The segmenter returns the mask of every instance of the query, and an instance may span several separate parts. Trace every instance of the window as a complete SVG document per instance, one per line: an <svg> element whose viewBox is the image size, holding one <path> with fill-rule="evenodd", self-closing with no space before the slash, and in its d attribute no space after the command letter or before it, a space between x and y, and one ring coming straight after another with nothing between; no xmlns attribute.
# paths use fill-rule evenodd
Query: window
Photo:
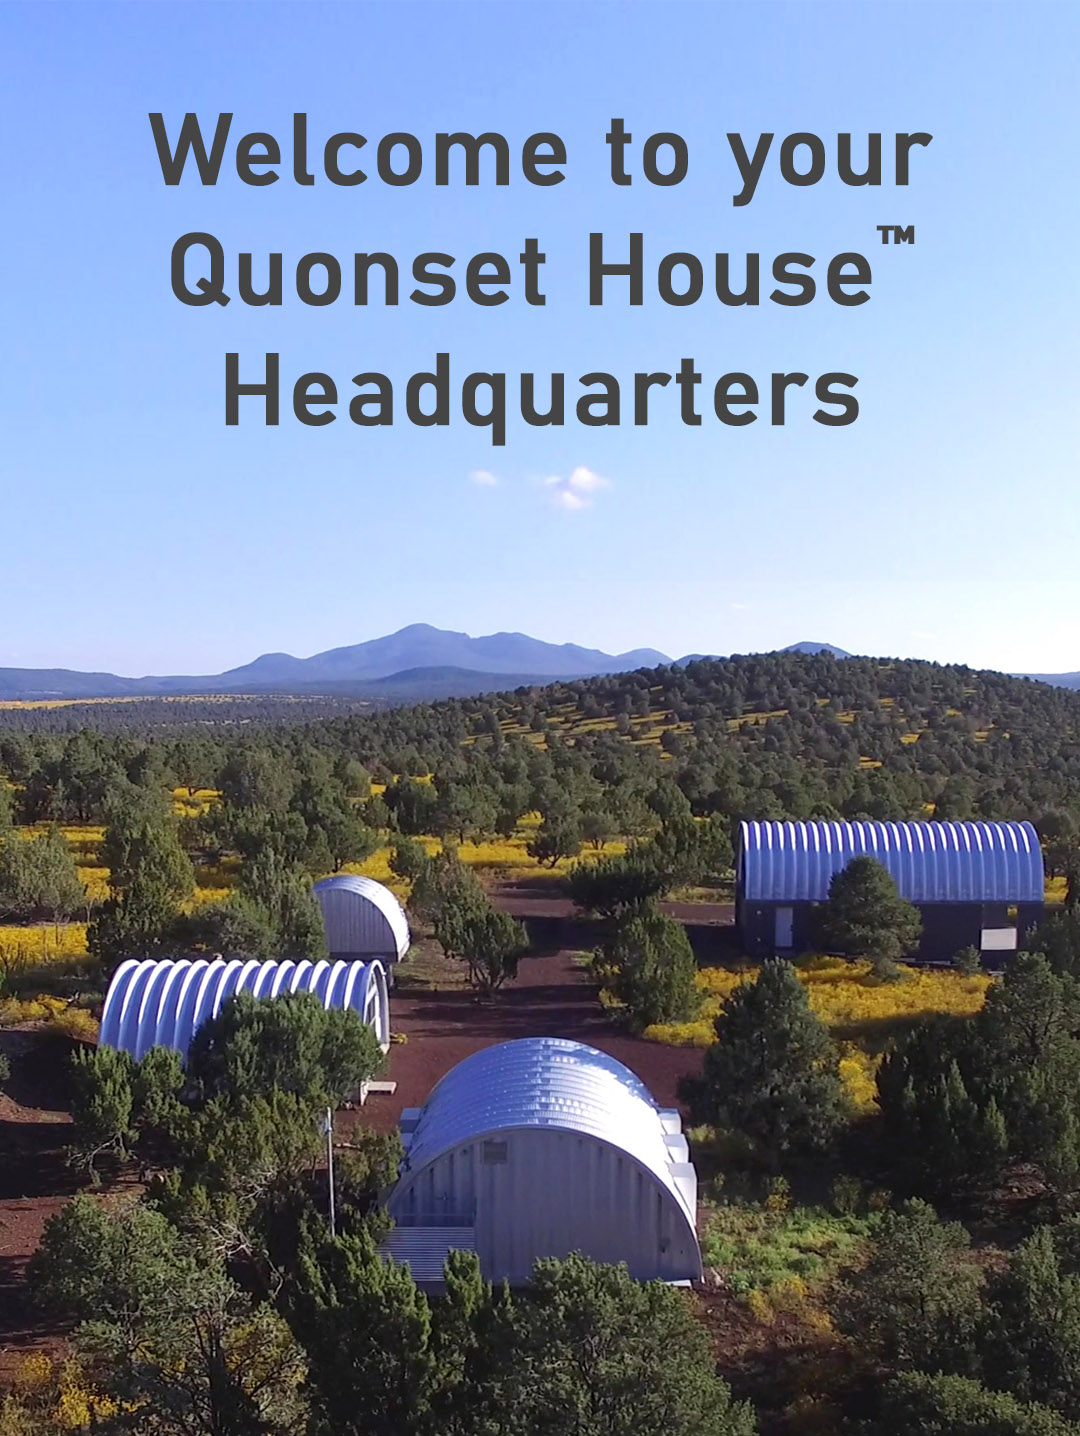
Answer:
<svg viewBox="0 0 1080 1436"><path fill-rule="evenodd" d="M507 1141L484 1140L482 1151L482 1161L486 1164L505 1164L507 1160Z"/></svg>

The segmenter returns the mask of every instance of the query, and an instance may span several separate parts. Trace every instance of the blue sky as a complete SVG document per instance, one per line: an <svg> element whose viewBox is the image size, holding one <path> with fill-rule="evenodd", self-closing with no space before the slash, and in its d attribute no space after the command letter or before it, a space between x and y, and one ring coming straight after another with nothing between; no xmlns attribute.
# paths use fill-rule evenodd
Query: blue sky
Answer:
<svg viewBox="0 0 1080 1436"><path fill-rule="evenodd" d="M746 652L813 637L853 649L1040 672L1080 668L1077 493L1076 74L1080 11L1064 4L265 4L37 4L0 6L4 311L0 372L1 664L158 672L213 672L274 648L305 654L423 621L479 634L505 628L615 650ZM448 428L417 429L403 419L404 380L448 350L458 380L471 370L565 372L570 397L582 372L611 370L629 394L635 370L672 370L692 355L707 384L730 370L856 373L861 417L845 429L811 423L812 403L795 403L787 425L735 427L681 424L674 399L659 395L648 427L531 429L512 417L504 449L456 416ZM235 273L235 253L301 255L389 250L407 267L418 252L517 254L528 235L547 253L545 308L526 306L519 281L505 306L306 307L288 292L281 308L185 308L169 291L170 247L192 229L216 234ZM633 229L644 232L647 275L667 252L775 254L863 251L874 268L870 303L848 310L820 298L803 309L664 304L647 282L644 306L587 305L588 234L595 229L618 252ZM564 184L436 188L427 169L414 186L298 187L288 175L293 112L306 111L314 156L332 132L414 133L430 151L437 130L501 131L515 150L535 130L557 131L569 150ZM280 351L284 378L322 369L350 396L352 374L377 369L396 381L399 417L392 428L360 429L342 415L327 427L263 426L250 404L236 429L224 426L224 352L256 372L267 350ZM265 189L241 184L228 154L218 186L164 186L146 114L161 110L172 135L189 109L211 129L220 110L234 111L233 136L268 130L287 148L281 181ZM820 134L830 163L818 186L794 188L770 165L751 204L737 209L728 131ZM835 176L836 133L881 134L922 130L935 139L913 155L909 188L847 188ZM676 187L610 184L604 136L614 115L636 136L675 130L689 145L689 175ZM881 247L877 223L915 224L915 247Z"/></svg>

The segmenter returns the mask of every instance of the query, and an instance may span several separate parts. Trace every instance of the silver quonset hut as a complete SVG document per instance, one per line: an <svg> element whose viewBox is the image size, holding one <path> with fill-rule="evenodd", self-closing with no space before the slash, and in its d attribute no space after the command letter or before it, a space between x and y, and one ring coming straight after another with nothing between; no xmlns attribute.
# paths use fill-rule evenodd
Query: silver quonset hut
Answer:
<svg viewBox="0 0 1080 1436"><path fill-rule="evenodd" d="M406 1154L388 1208L396 1224L383 1249L397 1261L407 1262L419 1284L438 1285L448 1249L476 1250L485 1280L526 1283L537 1259L580 1253L599 1262L625 1262L634 1278L686 1282L701 1276L701 1259L696 1234L696 1178L677 1111L660 1110L644 1084L617 1060L587 1046L560 1038L521 1039L481 1050L460 1063L437 1084L422 1109L405 1109L400 1124Z"/></svg>
<svg viewBox="0 0 1080 1436"><path fill-rule="evenodd" d="M828 898L831 879L855 857L870 855L890 871L902 896L919 908L924 923L918 958L944 962L969 945L998 960L1017 949L1028 929L1040 921L1044 903L1044 866L1038 835L1028 822L743 822L737 863L736 920L744 950L752 956L805 951L816 945L814 907Z"/></svg>
<svg viewBox="0 0 1080 1436"><path fill-rule="evenodd" d="M397 898L388 888L372 879L356 875L340 874L315 883L313 891L321 909L328 952L332 958L377 958L389 967L401 960L409 950L410 936L406 915Z"/></svg>
<svg viewBox="0 0 1080 1436"><path fill-rule="evenodd" d="M389 1010L386 974L381 962L218 960L127 960L116 969L106 996L99 1038L101 1044L117 1048L140 1060L153 1046L172 1047L185 1058L196 1030L219 1012L231 994L244 992L260 998L273 998L292 992L313 992L326 1008L352 1008L373 1028L384 1051L389 1047Z"/></svg>

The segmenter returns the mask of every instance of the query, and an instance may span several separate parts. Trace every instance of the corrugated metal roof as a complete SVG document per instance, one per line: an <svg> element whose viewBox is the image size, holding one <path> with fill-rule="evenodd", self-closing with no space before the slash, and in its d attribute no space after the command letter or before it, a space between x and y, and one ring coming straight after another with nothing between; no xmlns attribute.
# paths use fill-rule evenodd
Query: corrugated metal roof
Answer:
<svg viewBox="0 0 1080 1436"><path fill-rule="evenodd" d="M371 878L349 874L339 874L315 883L313 891L322 911L328 948L331 953L351 953L376 956L398 961L405 956L410 944L410 934L406 915L398 899L388 888Z"/></svg>
<svg viewBox="0 0 1080 1436"><path fill-rule="evenodd" d="M381 1254L399 1264L407 1265L415 1282L420 1285L442 1284L444 1269L449 1252L454 1250L476 1252L475 1231L473 1227L417 1227L394 1227L378 1248Z"/></svg>
<svg viewBox="0 0 1080 1436"><path fill-rule="evenodd" d="M315 993L325 1008L351 1008L372 1024L384 1050L389 1046L389 1013L386 973L379 961L368 962L221 960L127 960L119 965L109 985L102 1017L100 1043L124 1050L140 1060L152 1046L170 1046L186 1056L196 1029L218 1013L232 993L245 992L267 998L298 991Z"/></svg>
<svg viewBox="0 0 1080 1436"><path fill-rule="evenodd" d="M740 893L748 901L825 900L832 877L857 856L872 856L891 873L903 897L913 902L1043 902L1044 874L1041 846L1034 828L1028 822L743 822L739 866Z"/></svg>
<svg viewBox="0 0 1080 1436"><path fill-rule="evenodd" d="M689 1209L683 1185L677 1181L662 1114L644 1083L614 1058L586 1045L560 1038L520 1039L480 1050L457 1065L433 1089L414 1129L401 1176L412 1175L458 1144L510 1129L553 1127L591 1135L622 1150L649 1171L673 1194L693 1228L697 1214Z"/></svg>

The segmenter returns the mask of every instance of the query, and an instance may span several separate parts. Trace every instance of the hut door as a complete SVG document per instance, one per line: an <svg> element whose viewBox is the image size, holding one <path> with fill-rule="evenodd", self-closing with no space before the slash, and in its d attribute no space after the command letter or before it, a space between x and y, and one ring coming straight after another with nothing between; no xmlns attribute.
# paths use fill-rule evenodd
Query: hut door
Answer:
<svg viewBox="0 0 1080 1436"><path fill-rule="evenodd" d="M778 907L775 911L775 925L774 946L779 951L790 950L794 944L794 916L792 907Z"/></svg>

